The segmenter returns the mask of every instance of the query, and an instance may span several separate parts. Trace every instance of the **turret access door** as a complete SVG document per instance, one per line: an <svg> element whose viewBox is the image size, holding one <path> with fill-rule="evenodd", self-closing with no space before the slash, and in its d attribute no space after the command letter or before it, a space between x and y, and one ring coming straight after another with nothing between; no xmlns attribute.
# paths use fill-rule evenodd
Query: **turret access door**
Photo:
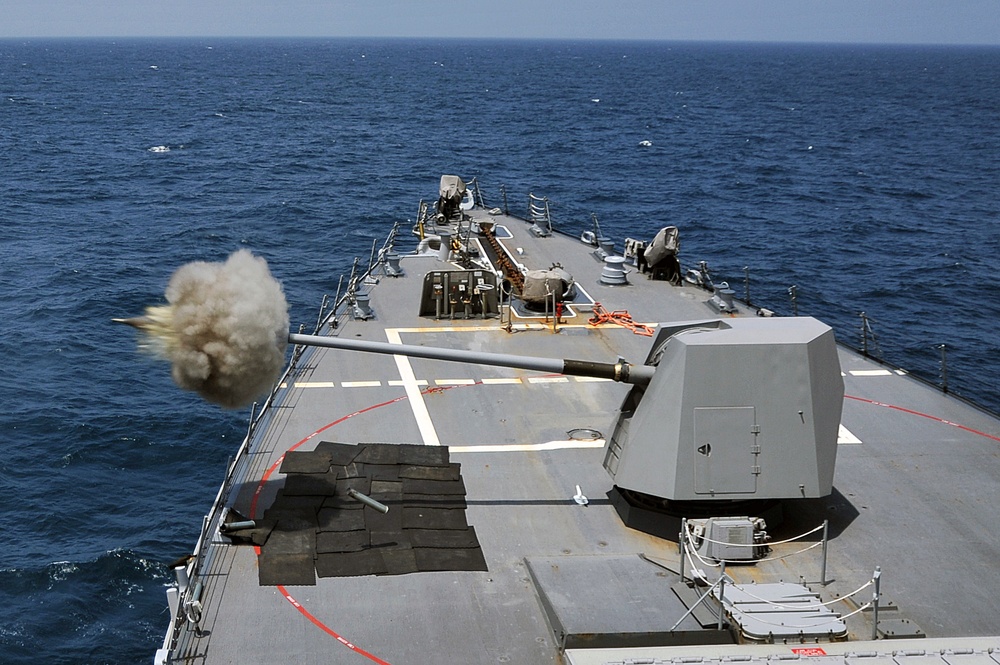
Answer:
<svg viewBox="0 0 1000 665"><path fill-rule="evenodd" d="M759 444L759 430L756 424L755 408L751 406L734 407L695 407L694 412L694 449L695 493L709 495L732 494L754 494L757 487Z"/></svg>

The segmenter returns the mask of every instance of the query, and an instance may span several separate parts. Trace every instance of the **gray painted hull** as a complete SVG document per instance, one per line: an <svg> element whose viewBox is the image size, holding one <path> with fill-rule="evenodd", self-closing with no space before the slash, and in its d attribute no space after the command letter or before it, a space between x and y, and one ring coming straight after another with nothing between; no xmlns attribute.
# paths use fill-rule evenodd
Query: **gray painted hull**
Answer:
<svg viewBox="0 0 1000 665"><path fill-rule="evenodd" d="M611 501L612 480L603 467L603 444L629 387L612 381L424 359L304 347L262 410L207 518L183 602L201 582L196 626L178 610L157 658L191 663L360 662L411 663L604 663L722 653L667 645L713 641L694 617L670 632L683 609L671 596L681 561L677 543L625 526ZM1000 479L1000 420L846 348L838 349L846 390L832 495L785 505L783 525L771 531L776 541L804 533L829 520L826 580L819 548L789 557L818 539L773 545L769 561L727 569L736 582L803 581L829 601L866 585L878 565L882 570L882 636L918 630L934 639L995 635L1000 552L994 503ZM218 528L228 509L259 519L287 480L279 465L287 451L311 451L319 442L445 445L464 478L467 522L475 529L488 571L439 571L379 576L319 577L309 585L261 585L255 547L231 544ZM362 321L346 306L337 309L318 333L353 339L614 363L618 357L642 363L649 339L618 325L589 325L589 307L570 306L556 332L543 314L507 319L417 316L424 273L447 267L438 254L400 256L404 275L390 278L381 264L365 286L374 316ZM650 280L631 269L626 287L601 284L602 265L587 244L565 236L535 237L528 222L476 208L471 214L507 226L513 237L500 240L528 268L564 265L585 293L609 310L627 310L634 321L651 323L721 316L705 290ZM845 619L852 640L870 639L873 615L867 610ZM791 647L740 645L731 648L760 658L792 653ZM871 590L834 608L844 615L871 599ZM585 507L573 499L578 487L590 500ZM755 315L740 305L734 316Z"/></svg>

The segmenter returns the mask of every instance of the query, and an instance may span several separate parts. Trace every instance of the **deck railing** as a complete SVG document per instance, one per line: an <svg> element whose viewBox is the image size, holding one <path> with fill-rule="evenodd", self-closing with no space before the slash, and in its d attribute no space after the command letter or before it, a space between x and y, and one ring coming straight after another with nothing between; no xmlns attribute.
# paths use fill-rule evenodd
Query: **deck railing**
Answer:
<svg viewBox="0 0 1000 665"><path fill-rule="evenodd" d="M992 386L976 386L976 390L985 390L992 404L984 404L955 391L955 373L949 365L949 351L954 358L969 357L975 350L962 351L959 347L936 340L921 339L901 328L885 326L865 312L827 299L812 289L795 284L784 286L771 279L752 279L752 267L745 265L735 269L743 273L741 281L738 277L729 281L734 286L743 281L741 302L768 315L816 315L833 327L841 344L889 367L906 372L915 378L993 415L1000 415L1000 393ZM529 196L529 212L523 217L507 209L507 186L499 185L504 213L534 224L535 214L544 214L553 233L575 237L589 228L585 221L577 221L575 229L573 223L554 221L551 212L552 203L547 197ZM911 367L904 368L888 359L892 351L897 355L904 351L909 353ZM569 218L583 219L581 210L560 211L560 219ZM720 283L722 274L732 269L715 269L711 278ZM702 263L698 267L682 266L681 273L698 272ZM544 199L544 213L540 210Z"/></svg>
<svg viewBox="0 0 1000 665"><path fill-rule="evenodd" d="M691 530L687 519L683 519L678 539L680 558L680 575L682 583L686 581L686 561L692 561L691 578L694 583L707 586L706 590L670 630L675 630L686 617L693 612L698 605L703 604L718 615L718 629L722 630L725 618L725 586L738 583L726 573L726 563L746 563L742 560L736 561L723 559L709 560L699 553L700 542L709 542L729 548L751 547L745 542L726 542L714 540L703 534L696 537ZM763 597L759 598L745 588L740 589L743 593L752 597L762 605L781 609L808 610L831 606L848 600L858 605L852 612L838 618L843 621L859 613L869 610L873 611L871 640L877 639L877 633L881 580L881 567L876 565L872 577L855 590L844 594L838 594L831 600L810 605L785 606ZM785 559L802 554L821 546L822 555L819 584L825 587L829 582L826 575L829 540L829 521L825 520L822 524L804 533L782 541L768 543L769 546L796 543L822 530L822 539L791 553L754 559L754 563ZM695 561L706 567L719 569L719 574L713 582L704 571L693 566ZM854 600L869 588L873 588L871 601L858 603ZM706 601L715 591L718 607L712 608ZM759 616L755 619L762 624L768 622ZM788 624L781 624L781 628L788 628ZM810 624L799 628L813 628Z"/></svg>
<svg viewBox="0 0 1000 665"><path fill-rule="evenodd" d="M234 456L230 458L223 481L208 514L204 516L200 533L192 553L172 567L177 583L168 589L168 601L171 612L171 621L162 646L156 657L156 665L166 664L179 649L183 651L188 640L202 636L200 621L203 610L206 576L213 566L219 551L213 546L213 538L218 534L229 505L232 488L249 475L253 440L259 430L272 416L273 410L284 396L283 389L299 371L306 347L294 346L292 351L289 364L264 401L251 406L246 435ZM351 301L360 285L383 263L385 255L394 242L398 229L396 223L386 238L376 260L374 250L367 269L359 273L355 262L348 290L342 294L338 284L338 294L332 301L324 295L314 331L317 335L325 326L336 327L337 316L350 309Z"/></svg>
<svg viewBox="0 0 1000 665"><path fill-rule="evenodd" d="M728 280L736 291L741 280L743 284L742 302L766 315L815 315L833 327L840 343L885 366L905 372L914 378L936 388L994 416L1000 416L1000 393L994 385L972 384L967 375L956 374L953 367L971 363L977 350L972 348L962 348L946 340L931 340L915 335L904 326L889 326L861 309L829 300L816 290L797 284L785 286L773 279L762 278L746 264L737 268L713 269L710 276L707 264L700 260L695 267L681 265L681 274L704 271L706 283L721 283L724 273L734 271L742 272L742 280L738 277ZM581 210L558 210L558 220L552 217L552 202L545 196L545 210L554 233L575 237L588 228ZM500 189L505 213L534 224L531 209L525 217L507 211L507 188L501 184ZM956 388L956 378L965 380L981 398L977 399L963 394L962 388ZM906 353L906 368L889 358L901 356ZM565 219L578 219L575 225Z"/></svg>

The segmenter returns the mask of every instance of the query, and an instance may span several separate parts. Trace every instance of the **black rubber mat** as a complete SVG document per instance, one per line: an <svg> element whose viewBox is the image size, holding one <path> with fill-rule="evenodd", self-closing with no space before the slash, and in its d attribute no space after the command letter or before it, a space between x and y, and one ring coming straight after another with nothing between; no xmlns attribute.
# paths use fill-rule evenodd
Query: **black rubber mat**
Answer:
<svg viewBox="0 0 1000 665"><path fill-rule="evenodd" d="M405 506L403 510L402 524L404 529L447 530L464 530L468 528L463 509L414 507Z"/></svg>
<svg viewBox="0 0 1000 665"><path fill-rule="evenodd" d="M386 574L391 575L396 575L416 572L420 571L414 549L391 549L381 551L382 560L386 568Z"/></svg>
<svg viewBox="0 0 1000 665"><path fill-rule="evenodd" d="M453 463L446 467L434 466L400 466L398 474L400 478L409 479L436 480L443 481L452 481L460 479L460 465Z"/></svg>
<svg viewBox="0 0 1000 665"><path fill-rule="evenodd" d="M358 552L370 548L370 533L366 530L331 532L322 531L316 534L316 553Z"/></svg>
<svg viewBox="0 0 1000 665"><path fill-rule="evenodd" d="M378 465L395 465L399 464L400 446L364 445L358 447L362 450L354 459L355 463L371 464Z"/></svg>
<svg viewBox="0 0 1000 665"><path fill-rule="evenodd" d="M357 472L360 475L346 478L338 478L336 482L337 488L336 495L347 497L349 489L353 489L364 494L370 494L371 478L365 475L363 465L359 465Z"/></svg>
<svg viewBox="0 0 1000 665"><path fill-rule="evenodd" d="M328 496L332 493L338 482L336 475L331 472L322 474L310 473L295 473L287 474L287 478L283 489L286 496L297 495Z"/></svg>
<svg viewBox="0 0 1000 665"><path fill-rule="evenodd" d="M313 452L287 452L280 470L286 475L284 487L277 492L273 503L256 522L255 527L230 534L234 542L261 544L259 581L263 585L315 585L315 576L401 575L423 571L484 571L488 569L474 529L466 523L465 488L459 465L450 462L447 448L404 444L348 444L321 441ZM390 507L385 514L361 503L347 495L352 488Z"/></svg>
<svg viewBox="0 0 1000 665"><path fill-rule="evenodd" d="M404 478L402 482L403 492L407 494L436 495L459 495L464 496L466 492L464 484L461 478L453 481L421 480L423 479Z"/></svg>
<svg viewBox="0 0 1000 665"><path fill-rule="evenodd" d="M396 464L364 464L364 471L365 475L373 480L397 481L400 477L400 465ZM438 468L436 467L426 467L429 468Z"/></svg>
<svg viewBox="0 0 1000 665"><path fill-rule="evenodd" d="M337 508L321 508L318 513L318 531L343 532L361 530L366 530L366 522L365 515L363 510L348 510Z"/></svg>
<svg viewBox="0 0 1000 665"><path fill-rule="evenodd" d="M329 471L331 466L331 455L327 453L315 452L304 452L292 451L285 454L284 458L279 471L286 474L293 473L325 473Z"/></svg>
<svg viewBox="0 0 1000 665"><path fill-rule="evenodd" d="M332 466L345 466L351 463L357 455L359 451L357 445L323 441L317 444L315 451L322 454L329 454Z"/></svg>
<svg viewBox="0 0 1000 665"><path fill-rule="evenodd" d="M479 546L477 536L472 526L464 530L448 530L416 529L410 530L410 542L414 548L428 547L447 548L474 548Z"/></svg>
<svg viewBox="0 0 1000 665"><path fill-rule="evenodd" d="M398 446L400 450L399 455L399 463L406 465L429 466L448 466L450 463L448 449L444 446L430 446L406 444L402 444Z"/></svg>
<svg viewBox="0 0 1000 665"><path fill-rule="evenodd" d="M304 509L317 510L325 501L326 497L322 495L296 495L286 494L284 489L279 489L277 493L277 498L273 505L280 506L282 510L286 510L296 511Z"/></svg>
<svg viewBox="0 0 1000 665"><path fill-rule="evenodd" d="M390 499L401 500L403 493L403 483L397 480L393 481L377 479L372 479L370 490L372 495L384 499Z"/></svg>
<svg viewBox="0 0 1000 665"><path fill-rule="evenodd" d="M398 502L394 505L390 505L390 509L388 513L383 514L368 508L364 509L366 527L372 532L377 532L400 531L403 529L402 514L402 505Z"/></svg>

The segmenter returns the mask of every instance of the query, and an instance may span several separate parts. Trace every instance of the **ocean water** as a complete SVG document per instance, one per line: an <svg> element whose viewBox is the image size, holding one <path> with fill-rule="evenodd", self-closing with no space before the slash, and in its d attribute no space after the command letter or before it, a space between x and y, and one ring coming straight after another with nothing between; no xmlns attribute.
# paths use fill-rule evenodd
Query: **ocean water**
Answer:
<svg viewBox="0 0 1000 665"><path fill-rule="evenodd" d="M885 359L936 383L942 344L946 344L949 389L1000 411L999 303L1000 49L978 48L421 40L0 41L0 358L0 441L0 663L149 663L166 630L166 564L190 551L249 414L220 410L174 388L165 367L136 353L132 332L109 322L158 302L172 270L191 259L219 260L242 246L264 256L285 287L295 324L315 322L320 301L395 221L415 218L419 197L433 200L441 173L478 177L490 205L500 205L503 184L512 210L523 210L528 191L549 197L556 225L579 233L596 213L607 236L649 237L667 223L680 226L684 265L705 261L742 296L747 272L751 300L783 314L813 314L833 324L841 339L857 347L864 310Z"/></svg>

